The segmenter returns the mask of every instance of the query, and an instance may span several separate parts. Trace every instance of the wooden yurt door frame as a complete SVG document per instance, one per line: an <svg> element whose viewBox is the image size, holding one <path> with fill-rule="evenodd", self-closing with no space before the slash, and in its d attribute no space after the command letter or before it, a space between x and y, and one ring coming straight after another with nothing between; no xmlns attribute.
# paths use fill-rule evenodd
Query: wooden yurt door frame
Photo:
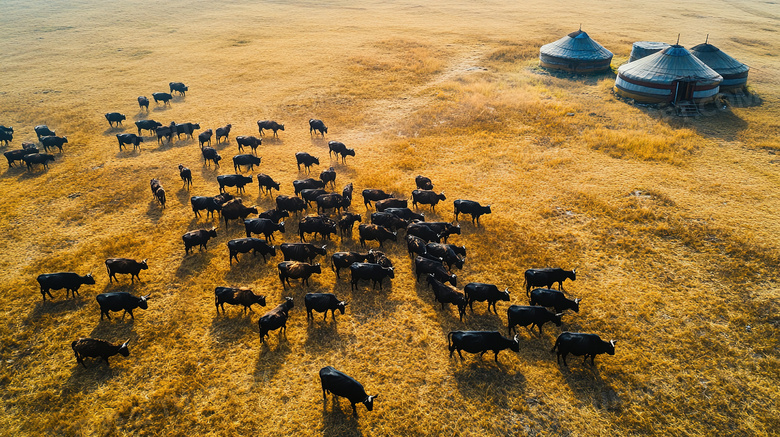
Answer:
<svg viewBox="0 0 780 437"><path fill-rule="evenodd" d="M677 103L681 101L693 101L694 88L696 84L696 80L688 80L681 80L675 81L675 90L673 103Z"/></svg>

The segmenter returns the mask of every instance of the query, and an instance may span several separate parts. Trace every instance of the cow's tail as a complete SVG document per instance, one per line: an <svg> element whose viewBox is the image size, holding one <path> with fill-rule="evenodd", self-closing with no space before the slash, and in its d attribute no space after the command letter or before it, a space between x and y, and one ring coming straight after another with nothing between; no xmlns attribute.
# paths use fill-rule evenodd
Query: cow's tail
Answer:
<svg viewBox="0 0 780 437"><path fill-rule="evenodd" d="M447 336L448 342L448 347L451 351L452 349L452 342L451 340L454 332L452 331L450 331Z"/></svg>
<svg viewBox="0 0 780 437"><path fill-rule="evenodd" d="M558 338L555 343L553 347L550 352L553 353L555 352L556 348L558 348L560 344L560 338Z"/></svg>
<svg viewBox="0 0 780 437"><path fill-rule="evenodd" d="M111 274L111 271L108 264L108 261L105 262L106 265L107 273L109 276L110 278Z"/></svg>
<svg viewBox="0 0 780 437"><path fill-rule="evenodd" d="M530 297L530 286L528 286L528 281L527 277L524 277L524 281L523 286L526 290L527 297L531 298Z"/></svg>

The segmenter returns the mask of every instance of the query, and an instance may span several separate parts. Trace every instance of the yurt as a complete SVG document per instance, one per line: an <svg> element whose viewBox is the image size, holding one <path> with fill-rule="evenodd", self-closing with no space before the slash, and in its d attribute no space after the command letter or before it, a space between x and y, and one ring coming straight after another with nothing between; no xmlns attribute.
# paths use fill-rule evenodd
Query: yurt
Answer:
<svg viewBox="0 0 780 437"><path fill-rule="evenodd" d="M613 54L588 36L588 34L580 29L554 42L544 45L540 49L540 63L542 67L578 73L589 73L609 70Z"/></svg>
<svg viewBox="0 0 780 437"><path fill-rule="evenodd" d="M633 43L631 52L630 57L628 62L632 62L650 55L660 51L670 46L670 44L662 42L644 41L641 41Z"/></svg>
<svg viewBox="0 0 780 437"><path fill-rule="evenodd" d="M723 79L720 85L720 91L736 91L745 87L748 75L749 67L733 58L716 47L706 42L695 46L691 49L691 53L700 60L716 72L721 75Z"/></svg>
<svg viewBox="0 0 780 437"><path fill-rule="evenodd" d="M628 63L619 67L614 89L619 95L634 99L639 102L652 103L691 101L702 103L713 100L718 93L722 77L680 45L672 45L666 49L633 62Z"/></svg>

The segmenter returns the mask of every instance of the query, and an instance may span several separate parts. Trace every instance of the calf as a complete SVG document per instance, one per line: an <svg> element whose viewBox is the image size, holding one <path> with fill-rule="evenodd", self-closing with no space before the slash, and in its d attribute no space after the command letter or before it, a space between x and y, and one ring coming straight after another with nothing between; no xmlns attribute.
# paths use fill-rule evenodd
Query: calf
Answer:
<svg viewBox="0 0 780 437"><path fill-rule="evenodd" d="M138 278L140 283L139 274L141 270L148 270L147 258L139 262L131 259L121 258L110 258L105 261L105 263L110 281L111 282L116 279L116 274L131 274L131 283L134 283L134 278Z"/></svg>
<svg viewBox="0 0 780 437"><path fill-rule="evenodd" d="M381 291L382 289L382 281L385 277L390 278L394 278L394 267L384 267L376 263L366 263L356 262L350 265L351 279L351 289L357 289L359 280L372 280L372 288L375 288L378 283Z"/></svg>
<svg viewBox="0 0 780 437"><path fill-rule="evenodd" d="M203 250L207 248L207 243L210 238L215 238L217 235L216 228L212 227L211 229L203 229L190 231L184 234L182 238L185 248L185 254L188 254L190 249L193 247L198 246Z"/></svg>
<svg viewBox="0 0 780 437"><path fill-rule="evenodd" d="M74 299L81 285L86 284L93 285L95 281L91 273L87 275L82 276L72 272L61 272L57 273L42 274L37 277L41 290L44 303L46 300L46 295L53 299L50 289L58 290L61 289L66 289L66 299L72 291Z"/></svg>
<svg viewBox="0 0 780 437"><path fill-rule="evenodd" d="M539 288L531 291L530 294L530 305L539 305L545 307L550 307L554 308L556 313L560 313L567 309L571 309L575 312L579 312L579 303L582 299L578 298L573 300L567 299L561 291L549 289L543 289Z"/></svg>
<svg viewBox="0 0 780 437"><path fill-rule="evenodd" d="M106 112L105 117L112 128L115 122L118 125L122 124L122 121L126 119L126 115L116 112L110 112L112 113L107 113Z"/></svg>
<svg viewBox="0 0 780 437"><path fill-rule="evenodd" d="M456 286L457 276L448 272L446 270L441 262L427 258L417 256L415 259L415 271L417 280L419 281L421 275L426 274L433 274L436 279L441 282L449 282L451 285Z"/></svg>
<svg viewBox="0 0 780 437"><path fill-rule="evenodd" d="M375 207L377 212L387 212L386 210L389 208L407 208L408 204L407 199L390 198L380 200L375 202Z"/></svg>
<svg viewBox="0 0 780 437"><path fill-rule="evenodd" d="M308 243L283 243L280 247L285 261L296 261L312 263L314 259L319 255L326 255L326 245L318 246Z"/></svg>
<svg viewBox="0 0 780 437"><path fill-rule="evenodd" d="M367 209L369 205L370 207L372 201L376 201L386 199L393 197L391 194L388 194L381 190L377 189L363 189L362 194L364 201L364 205Z"/></svg>
<svg viewBox="0 0 780 437"><path fill-rule="evenodd" d="M40 141L42 137L49 136L55 136L56 134L54 130L49 129L47 125L38 125L34 127L34 129L39 140Z"/></svg>
<svg viewBox="0 0 780 437"><path fill-rule="evenodd" d="M556 281L559 285L559 290L564 291L561 284L569 277L572 281L576 280L576 268L569 271L558 268L536 268L526 270L524 274L524 281L528 297L532 287L542 287L551 288Z"/></svg>
<svg viewBox="0 0 780 437"><path fill-rule="evenodd" d="M305 242L305 233L309 233L320 234L323 239L330 239L330 235L336 233L337 231L336 223L332 220L325 216L308 216L302 218L299 223L299 236L301 240Z"/></svg>
<svg viewBox="0 0 780 437"><path fill-rule="evenodd" d="M188 87L183 83L179 82L169 82L169 87L170 93L177 92L182 96L185 96L186 91L188 91Z"/></svg>
<svg viewBox="0 0 780 437"><path fill-rule="evenodd" d="M180 134L184 134L192 139L193 138L194 130L200 129L200 123L191 123L187 122L187 123L176 124L175 132L177 136L177 139L180 139Z"/></svg>
<svg viewBox="0 0 780 437"><path fill-rule="evenodd" d="M44 151L48 151L49 149L58 148L60 153L62 152L63 148L63 144L68 143L67 137L50 136L46 136L39 139L44 147Z"/></svg>
<svg viewBox="0 0 780 437"><path fill-rule="evenodd" d="M331 267L336 273L339 280L341 275L339 273L341 269L348 268L354 263L367 261L369 258L369 253L362 254L357 252L336 252L331 257Z"/></svg>
<svg viewBox="0 0 780 437"><path fill-rule="evenodd" d="M325 187L325 183L319 180L311 178L304 179L298 180L293 181L293 185L295 194L297 195L306 189L321 189Z"/></svg>
<svg viewBox="0 0 780 437"><path fill-rule="evenodd" d="M406 235L407 246L408 252L410 256L418 255L421 256L425 256L427 253L426 241L421 238L414 235Z"/></svg>
<svg viewBox="0 0 780 437"><path fill-rule="evenodd" d="M556 352L557 347L557 361L559 362L562 355L564 364L567 367L566 356L570 353L576 356L584 356L583 364L585 364L589 355L591 359L591 365L595 365L594 360L596 355L604 353L611 355L615 355L615 348L616 340L611 340L608 342L601 340L599 336L595 334L579 333L564 332L559 335L551 352Z"/></svg>
<svg viewBox="0 0 780 437"><path fill-rule="evenodd" d="M274 246L270 246L266 241L259 239L250 237L250 238L235 239L228 241L227 245L229 250L229 262L231 266L234 257L238 263L237 253L247 253L251 250L255 256L259 251L263 257L264 263L266 260L266 255L276 256L276 250Z"/></svg>
<svg viewBox="0 0 780 437"><path fill-rule="evenodd" d="M265 338L269 332L281 328L286 333L286 323L289 311L294 307L293 298L291 297L285 297L285 301L262 316L258 321L259 333L261 338L261 342L265 344Z"/></svg>
<svg viewBox="0 0 780 437"><path fill-rule="evenodd" d="M349 233L350 236L355 222L362 222L362 217L358 214L347 212L341 217L338 223L339 229L342 236L346 233Z"/></svg>
<svg viewBox="0 0 780 437"><path fill-rule="evenodd" d="M149 103L149 99L145 96L139 96L137 99L139 106L139 110L144 109L148 112Z"/></svg>
<svg viewBox="0 0 780 437"><path fill-rule="evenodd" d="M401 207L399 208L395 207L390 208L385 208L382 212L388 212L410 222L415 221L424 221L424 214L419 214L414 212L410 209L406 207Z"/></svg>
<svg viewBox="0 0 780 437"><path fill-rule="evenodd" d="M207 216L211 217L215 211L220 212L223 204L234 198L230 193L223 193L219 195L211 197L201 196L194 196L190 199L193 212L194 212L196 217L200 217L200 210L207 210Z"/></svg>
<svg viewBox="0 0 780 437"><path fill-rule="evenodd" d="M42 164L43 168L46 169L48 168L48 162L55 160L54 156L50 154L45 154L33 153L22 156L22 159L25 163L28 171L32 171L33 165L38 164Z"/></svg>
<svg viewBox="0 0 780 437"><path fill-rule="evenodd" d="M202 155L204 159L204 163L211 161L215 164L215 168L219 167L219 162L222 158L213 147L202 147ZM159 136L159 131L158 134Z"/></svg>
<svg viewBox="0 0 780 437"><path fill-rule="evenodd" d="M307 173L310 172L310 167L313 165L319 165L319 159L305 152L297 152L295 155L299 173L301 164L303 164L305 169Z"/></svg>
<svg viewBox="0 0 780 437"><path fill-rule="evenodd" d="M348 304L344 301L340 301L333 293L307 293L305 296L305 304L307 312L307 319L309 318L313 319L313 311L324 312L324 320L327 320L327 311L330 310L334 321L335 321L335 311L339 310L343 316L345 312L345 306Z"/></svg>
<svg viewBox="0 0 780 437"><path fill-rule="evenodd" d="M220 192L225 192L225 186L232 187L236 186L239 193L245 191L244 187L248 184L252 183L252 175L246 176L241 175L237 174L231 175L223 175L217 176L217 181L220 188Z"/></svg>
<svg viewBox="0 0 780 437"><path fill-rule="evenodd" d="M327 185L329 183L335 188L336 171L333 167L330 167L326 170L324 170L320 173L319 177L322 182Z"/></svg>
<svg viewBox="0 0 780 437"><path fill-rule="evenodd" d="M225 313L224 306L225 302L231 305L244 305L243 313L246 314L248 309L252 313L251 305L258 304L261 306L266 306L266 297L262 295L255 295L251 289L247 288L219 287L215 287L215 305L219 314L220 306L223 314Z"/></svg>
<svg viewBox="0 0 780 437"><path fill-rule="evenodd" d="M266 218L271 220L277 224L283 218L289 217L289 213L287 211L275 209L270 209L259 214L259 218Z"/></svg>
<svg viewBox="0 0 780 437"><path fill-rule="evenodd" d="M309 120L310 130L310 136L312 135L314 131L318 131L324 138L324 134L327 133L328 129L325 125L322 120L316 119L311 119Z"/></svg>
<svg viewBox="0 0 780 437"><path fill-rule="evenodd" d="M229 135L230 131L232 127L232 124L227 124L226 126L217 128L216 131L216 141L218 145L219 143L221 138L224 138L227 142Z"/></svg>
<svg viewBox="0 0 780 437"><path fill-rule="evenodd" d="M467 304L465 295L452 286L443 283L437 280L433 274L428 274L427 280L433 291L436 301L441 303L441 309L444 309L445 304L449 303L454 305L458 308L459 318L462 321Z"/></svg>
<svg viewBox="0 0 780 437"><path fill-rule="evenodd" d="M184 164L179 164L178 166L180 177L184 183L183 187L186 187L188 191L192 183L192 177L191 170L183 165Z"/></svg>
<svg viewBox="0 0 780 437"><path fill-rule="evenodd" d="M122 317L126 314L130 314L131 318L134 319L133 312L135 308L147 309L148 305L147 300L151 297L149 295L138 297L132 295L128 292L110 292L96 295L96 299L100 307L102 321L104 315L111 321L109 311L120 311L124 310Z"/></svg>
<svg viewBox="0 0 780 437"><path fill-rule="evenodd" d="M385 212L375 212L371 214L371 222L374 224L380 225L392 230L405 229L408 225L407 221L398 217L393 214Z"/></svg>
<svg viewBox="0 0 780 437"><path fill-rule="evenodd" d="M272 179L270 176L261 173L257 175L257 179L259 186L259 190L263 194L266 190L270 196L272 189L280 190L280 184Z"/></svg>
<svg viewBox="0 0 780 437"><path fill-rule="evenodd" d="M201 148L203 148L205 143L206 144L211 145L211 138L213 135L213 130L211 129L206 129L206 130L200 133L199 136L199 143Z"/></svg>
<svg viewBox="0 0 780 437"><path fill-rule="evenodd" d="M509 349L515 352L519 352L519 344L517 335L512 339L504 337L497 331L452 331L448 333L448 346L450 353L450 358L452 358L453 353L456 349L462 361L463 359L461 350L471 353L480 353L480 358L489 350L493 351L495 355L495 361L498 362L497 357L499 352L505 349Z"/></svg>
<svg viewBox="0 0 780 437"><path fill-rule="evenodd" d="M128 347L129 340L118 346L104 340L89 338L80 338L70 344L78 363L85 367L84 358L101 358L105 361L107 366L109 366L108 358L115 355L119 354L126 357L130 355Z"/></svg>
<svg viewBox="0 0 780 437"><path fill-rule="evenodd" d="M157 129L163 125L155 120L141 120L135 122L138 132L137 136L141 136L143 130L147 130L151 134L156 133Z"/></svg>
<svg viewBox="0 0 780 437"><path fill-rule="evenodd" d="M292 212L302 211L306 209L306 204L304 200L298 197L282 195L277 195L276 200L277 210Z"/></svg>
<svg viewBox="0 0 780 437"><path fill-rule="evenodd" d="M248 166L250 171L253 170L254 165L259 165L261 162L261 158L250 154L242 154L233 156L234 171L238 172L241 166Z"/></svg>
<svg viewBox="0 0 780 437"><path fill-rule="evenodd" d="M476 220L476 225L479 225L479 219L481 215L490 214L491 212L491 205L481 206L477 201L459 199L454 201L454 209L455 219L457 222L459 214L470 214L472 217L472 225Z"/></svg>
<svg viewBox="0 0 780 437"><path fill-rule="evenodd" d="M121 151L123 147L127 144L132 144L134 147L134 151L136 148L140 149L140 143L144 141L143 138L132 133L123 133L116 135L119 145L119 150Z"/></svg>
<svg viewBox="0 0 780 437"><path fill-rule="evenodd" d="M284 290L285 284L291 286L289 279L302 279L302 286L309 284L308 280L311 275L315 273L317 274L321 274L321 267L319 263L313 265L308 263L296 261L284 261L278 264L279 278L282 283Z"/></svg>
<svg viewBox="0 0 780 437"><path fill-rule="evenodd" d="M166 193L159 180L153 177L150 182L150 186L154 197L160 203L162 208L165 209L166 197Z"/></svg>
<svg viewBox="0 0 780 437"><path fill-rule="evenodd" d="M560 327L562 323L561 319L562 313L555 314L542 307L536 306L528 306L512 305L507 309L508 327L508 334L511 334L514 329L517 325L526 327L531 326L532 330L534 326L538 326L540 337L542 334L542 326L547 322L551 322Z"/></svg>
<svg viewBox="0 0 780 437"><path fill-rule="evenodd" d="M263 130L273 130L273 137L278 137L277 131L279 130L284 131L285 129L283 124L279 124L275 121L267 120L258 120L257 123L260 135L264 135Z"/></svg>
<svg viewBox="0 0 780 437"><path fill-rule="evenodd" d="M245 219L251 214L258 214L258 211L256 207L246 207L242 204L241 199L234 199L234 200L223 205L222 210L222 216L225 222L225 228L228 229L228 220L239 220L243 221Z"/></svg>
<svg viewBox="0 0 780 437"><path fill-rule="evenodd" d="M438 194L431 190L414 190L412 193L413 205L416 209L418 204L423 204L430 205L434 212L436 204L440 201L446 200L446 197L443 192Z"/></svg>
<svg viewBox="0 0 780 437"><path fill-rule="evenodd" d="M369 412L373 410L373 401L379 395L367 395L363 386L353 378L329 366L322 368L319 372L323 393L324 402L328 400L326 394L330 393L335 396L346 397L349 401L353 409L353 414L357 416L356 407L356 403L363 403Z"/></svg>
<svg viewBox="0 0 780 437"><path fill-rule="evenodd" d="M430 178L420 175L419 175L415 177L415 182L417 189L422 190L433 190L433 185Z"/></svg>
<svg viewBox="0 0 780 437"><path fill-rule="evenodd" d="M262 139L252 136L239 136L235 137L238 147L238 151L243 151L245 146L251 148L252 153L256 153L256 149L262 144Z"/></svg>
<svg viewBox="0 0 780 437"><path fill-rule="evenodd" d="M284 233L285 231L284 221L278 224L269 219L263 218L258 218L254 219L248 219L244 220L246 235L248 239L252 233L265 235L265 241L273 240L273 233L277 231Z"/></svg>
<svg viewBox="0 0 780 437"><path fill-rule="evenodd" d="M350 208L351 200L343 197L342 195L335 193L323 193L325 194L318 195L315 200L317 204L317 213L323 213L329 209L335 209L339 214L342 209Z"/></svg>
<svg viewBox="0 0 780 437"><path fill-rule="evenodd" d="M392 232L383 226L372 224L362 224L358 226L361 247L365 247L365 241L370 240L375 240L379 242L379 247L382 247L383 241L388 240L397 241L397 232Z"/></svg>
<svg viewBox="0 0 780 437"><path fill-rule="evenodd" d="M497 315L496 305L497 301L510 301L510 297L508 287L503 291L499 291L495 284L477 283L469 283L464 288L468 303L471 310L473 313L473 302L476 301L482 302L487 300L489 313L492 304L493 310Z"/></svg>
<svg viewBox="0 0 780 437"><path fill-rule="evenodd" d="M426 244L426 253L443 260L443 262L447 263L449 269L452 270L453 266L462 269L465 261L463 258L459 257L457 253L450 247L450 245L432 242Z"/></svg>
<svg viewBox="0 0 780 437"><path fill-rule="evenodd" d="M160 103L158 102L162 101L164 105L168 105L170 101L171 99L172 101L172 96L170 93L160 92L154 92L156 93L152 93L153 98L155 102L156 103Z"/></svg>
<svg viewBox="0 0 780 437"><path fill-rule="evenodd" d="M38 153L40 151L34 146L30 147L21 149L4 152L4 155L8 161L9 168L13 166L13 162L16 161L24 162L24 156Z"/></svg>
<svg viewBox="0 0 780 437"><path fill-rule="evenodd" d="M342 163L345 163L346 157L349 156L355 156L355 150L347 148L343 143L336 141L331 141L328 143L329 149L329 157L333 152L338 160L340 154L341 156Z"/></svg>

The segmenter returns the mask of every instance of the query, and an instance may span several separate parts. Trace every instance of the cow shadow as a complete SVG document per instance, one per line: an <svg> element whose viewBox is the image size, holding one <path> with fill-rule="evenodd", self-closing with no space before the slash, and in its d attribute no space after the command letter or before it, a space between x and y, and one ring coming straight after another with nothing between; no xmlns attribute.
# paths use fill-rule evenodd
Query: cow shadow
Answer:
<svg viewBox="0 0 780 437"><path fill-rule="evenodd" d="M187 206L191 206L190 202L191 194L189 190L185 188L181 187L180 187L176 194L176 197L180 205L187 207Z"/></svg>
<svg viewBox="0 0 780 437"><path fill-rule="evenodd" d="M0 179L13 178L17 178L21 180L25 174L31 173L25 168L23 162L20 167L18 163L13 167L8 167L8 169L0 175Z"/></svg>
<svg viewBox="0 0 780 437"><path fill-rule="evenodd" d="M256 384L260 385L264 385L277 374L285 363L288 355L292 352L292 345L280 329L269 332L265 339L265 342L261 344L258 358L255 364L254 377Z"/></svg>
<svg viewBox="0 0 780 437"><path fill-rule="evenodd" d="M107 129L103 131L103 135L108 135L120 133L124 131L125 129L123 125L121 125L117 127L110 127Z"/></svg>
<svg viewBox="0 0 780 437"><path fill-rule="evenodd" d="M340 435L351 436L362 436L363 434L360 430L358 416L354 415L351 408L345 398L340 398L330 394L327 400L322 399L322 434L326 436L336 436ZM322 394L321 386L318 385L318 395ZM327 408L330 403L330 410ZM362 406L362 403L356 406ZM365 414L365 407L363 411Z"/></svg>
<svg viewBox="0 0 780 437"><path fill-rule="evenodd" d="M123 149L115 154L115 158L121 159L131 157L135 157L139 156L141 152L141 148L134 148L130 150Z"/></svg>
<svg viewBox="0 0 780 437"><path fill-rule="evenodd" d="M169 104L162 104L164 105L155 104L155 105L151 110L151 111L156 112L163 112L168 110L171 109L171 105Z"/></svg>
<svg viewBox="0 0 780 437"><path fill-rule="evenodd" d="M147 118L149 114L149 110L147 109L139 109L139 110L133 117L134 120L138 121L146 119Z"/></svg>
<svg viewBox="0 0 780 437"><path fill-rule="evenodd" d="M265 146L280 146L284 145L285 141L277 137L262 137L262 143L260 147Z"/></svg>
<svg viewBox="0 0 780 437"><path fill-rule="evenodd" d="M196 272L201 272L206 271L208 266L212 259L216 256L213 252L213 247L217 246L217 242L212 242L213 246L212 249L202 249L198 246L190 249L190 254L181 254L182 259L176 271L176 275L179 277L187 277Z"/></svg>
<svg viewBox="0 0 780 437"><path fill-rule="evenodd" d="M155 198L149 201L146 215L150 219L155 223L159 221L163 214L164 210L160 204Z"/></svg>
<svg viewBox="0 0 780 437"><path fill-rule="evenodd" d="M43 317L56 316L63 313L76 311L84 308L88 303L90 299L78 295L74 298L71 297L60 300L53 300L47 297L47 301L39 300L27 316L23 324L26 326L31 323L35 323ZM62 290L52 290L53 295L57 291L64 291Z"/></svg>
<svg viewBox="0 0 780 437"><path fill-rule="evenodd" d="M459 391L465 398L476 399L494 405L498 408L510 408L512 400L526 391L527 381L523 374L515 370L513 365L509 364L510 360L518 360L516 353L504 351L499 352L499 362L495 363L493 352L489 350L482 358L477 354L464 353L464 358L462 362L456 350L450 360L450 366Z"/></svg>
<svg viewBox="0 0 780 437"><path fill-rule="evenodd" d="M226 348L233 347L235 343L246 339L253 334L258 336L257 329L253 329L253 325L251 319L252 312L243 313L243 306L239 306L227 305L225 314L222 314L221 309L214 317L210 329L211 336L220 348Z"/></svg>
<svg viewBox="0 0 780 437"><path fill-rule="evenodd" d="M311 144L318 147L328 147L328 142L329 140L319 135L312 135L311 138Z"/></svg>
<svg viewBox="0 0 780 437"><path fill-rule="evenodd" d="M346 316L337 311L335 322L330 315L330 311L328 311L328 319L323 322L322 313L313 311L313 320L307 317L307 336L304 344L304 348L308 353L318 354L335 351L335 350L344 351L347 345L355 340L354 334L340 334L339 329L339 323L344 323L341 319ZM348 312L350 305L347 305ZM303 310L305 313L305 304Z"/></svg>
<svg viewBox="0 0 780 437"><path fill-rule="evenodd" d="M582 364L580 357L576 357L569 355L567 360L569 367L563 366L562 361L559 365L562 377L580 402L589 403L599 409L604 409L614 412L619 412L622 408L623 401L619 395L610 384L604 381L600 374L598 367L598 358L596 358L596 364L591 366L589 358L587 364Z"/></svg>

